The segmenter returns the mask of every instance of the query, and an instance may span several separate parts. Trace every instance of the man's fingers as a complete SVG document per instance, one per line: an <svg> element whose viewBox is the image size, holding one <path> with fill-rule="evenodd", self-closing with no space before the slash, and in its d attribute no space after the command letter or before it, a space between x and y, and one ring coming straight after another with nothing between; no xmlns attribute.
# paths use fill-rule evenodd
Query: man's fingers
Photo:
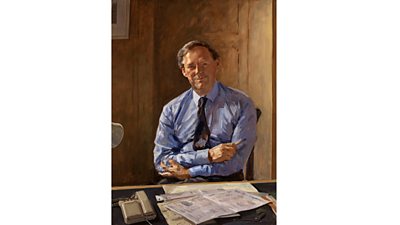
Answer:
<svg viewBox="0 0 400 225"><path fill-rule="evenodd" d="M236 152L236 148L234 147L227 147L223 149L222 148L221 152L223 155L230 154L235 154Z"/></svg>
<svg viewBox="0 0 400 225"><path fill-rule="evenodd" d="M228 159L232 158L234 154L231 152L228 153L224 156Z"/></svg>
<svg viewBox="0 0 400 225"><path fill-rule="evenodd" d="M235 151L236 149L236 147L237 146L228 144L222 147L222 149L226 151Z"/></svg>
<svg viewBox="0 0 400 225"><path fill-rule="evenodd" d="M221 147L226 148L232 148L234 144L232 143L225 143L224 145L223 143Z"/></svg>
<svg viewBox="0 0 400 225"><path fill-rule="evenodd" d="M162 162L161 161L160 166L164 169L162 170L166 170L169 168Z"/></svg>
<svg viewBox="0 0 400 225"><path fill-rule="evenodd" d="M174 160L169 160L170 165L171 165L169 169L171 171L180 171L182 167L181 165Z"/></svg>
<svg viewBox="0 0 400 225"><path fill-rule="evenodd" d="M175 160L171 159L170 158L169 162L171 166L178 166L179 165Z"/></svg>
<svg viewBox="0 0 400 225"><path fill-rule="evenodd" d="M170 172L161 172L158 174L164 177L173 177L173 174Z"/></svg>
<svg viewBox="0 0 400 225"><path fill-rule="evenodd" d="M229 160L235 155L237 150L236 148L236 144L234 143L224 143L212 148L210 152L212 159L213 162L221 162Z"/></svg>
<svg viewBox="0 0 400 225"><path fill-rule="evenodd" d="M221 156L221 160L222 159L224 160L222 161L229 160L234 156L234 152L232 151L228 151L226 152Z"/></svg>

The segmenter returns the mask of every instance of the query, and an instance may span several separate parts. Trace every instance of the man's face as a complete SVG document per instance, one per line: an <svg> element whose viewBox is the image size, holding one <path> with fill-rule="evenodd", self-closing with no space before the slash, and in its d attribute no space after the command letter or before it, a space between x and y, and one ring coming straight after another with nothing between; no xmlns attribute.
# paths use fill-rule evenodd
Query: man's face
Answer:
<svg viewBox="0 0 400 225"><path fill-rule="evenodd" d="M207 48L201 46L197 46L187 52L187 53L183 58L183 66L181 69L182 73L189 81L192 87L196 93L202 96L206 95L212 88L216 80L216 74L217 68L219 64L219 60L214 60L211 54Z"/></svg>

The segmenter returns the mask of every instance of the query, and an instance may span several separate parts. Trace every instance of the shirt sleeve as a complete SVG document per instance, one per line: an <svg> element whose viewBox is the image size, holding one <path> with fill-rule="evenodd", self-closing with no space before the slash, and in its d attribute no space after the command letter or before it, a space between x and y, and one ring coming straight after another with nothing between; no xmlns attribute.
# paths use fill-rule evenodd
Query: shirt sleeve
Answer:
<svg viewBox="0 0 400 225"><path fill-rule="evenodd" d="M255 108L250 99L248 102L246 102L242 110L237 124L234 130L231 142L236 142L242 140L242 141L237 147L237 152L231 160L218 163L214 163L194 166L188 169L191 177L202 176L227 176L239 171L242 170L246 161L250 155L256 140L256 123L257 119L256 112Z"/></svg>
<svg viewBox="0 0 400 225"><path fill-rule="evenodd" d="M203 164L209 164L208 155L208 149L206 149L195 151L193 149L193 142L181 143L178 139L174 134L173 114L171 109L168 107L164 107L163 111L160 117L159 125L157 131L155 140L154 157L154 163L155 167L159 172L163 171L160 165L161 161L167 165L168 165L168 160L172 159L187 168Z"/></svg>

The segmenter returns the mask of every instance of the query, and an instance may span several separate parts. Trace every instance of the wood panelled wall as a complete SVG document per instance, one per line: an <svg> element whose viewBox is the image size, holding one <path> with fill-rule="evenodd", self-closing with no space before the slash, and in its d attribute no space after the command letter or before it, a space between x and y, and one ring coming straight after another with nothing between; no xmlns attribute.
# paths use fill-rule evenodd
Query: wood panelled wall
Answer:
<svg viewBox="0 0 400 225"><path fill-rule="evenodd" d="M163 105L190 87L189 83L181 74L177 66L176 54L180 47L190 40L197 39L208 41L218 50L221 56L222 65L218 72L217 79L229 86L243 90L252 98L256 106L260 108L263 113L257 126L257 133L258 137L255 149L255 179L268 179L275 178L275 109L274 98L275 94L274 55L274 2L270 0L227 0L223 1L205 0L131 0L130 38L126 40L112 40L112 120L123 124L125 128L125 135L121 145L112 150L112 185L153 184L157 179L153 164L153 143L159 118Z"/></svg>

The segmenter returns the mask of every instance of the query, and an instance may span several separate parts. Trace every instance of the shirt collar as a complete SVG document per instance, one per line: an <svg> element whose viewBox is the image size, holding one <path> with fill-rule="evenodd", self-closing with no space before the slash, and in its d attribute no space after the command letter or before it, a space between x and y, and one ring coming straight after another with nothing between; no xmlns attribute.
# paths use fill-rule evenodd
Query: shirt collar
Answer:
<svg viewBox="0 0 400 225"><path fill-rule="evenodd" d="M216 81L214 84L214 85L210 92L206 95L207 99L212 101L213 102L217 96L218 94L218 83L220 82ZM193 96L193 100L197 106L199 100L201 96L199 96L196 92L192 90Z"/></svg>

